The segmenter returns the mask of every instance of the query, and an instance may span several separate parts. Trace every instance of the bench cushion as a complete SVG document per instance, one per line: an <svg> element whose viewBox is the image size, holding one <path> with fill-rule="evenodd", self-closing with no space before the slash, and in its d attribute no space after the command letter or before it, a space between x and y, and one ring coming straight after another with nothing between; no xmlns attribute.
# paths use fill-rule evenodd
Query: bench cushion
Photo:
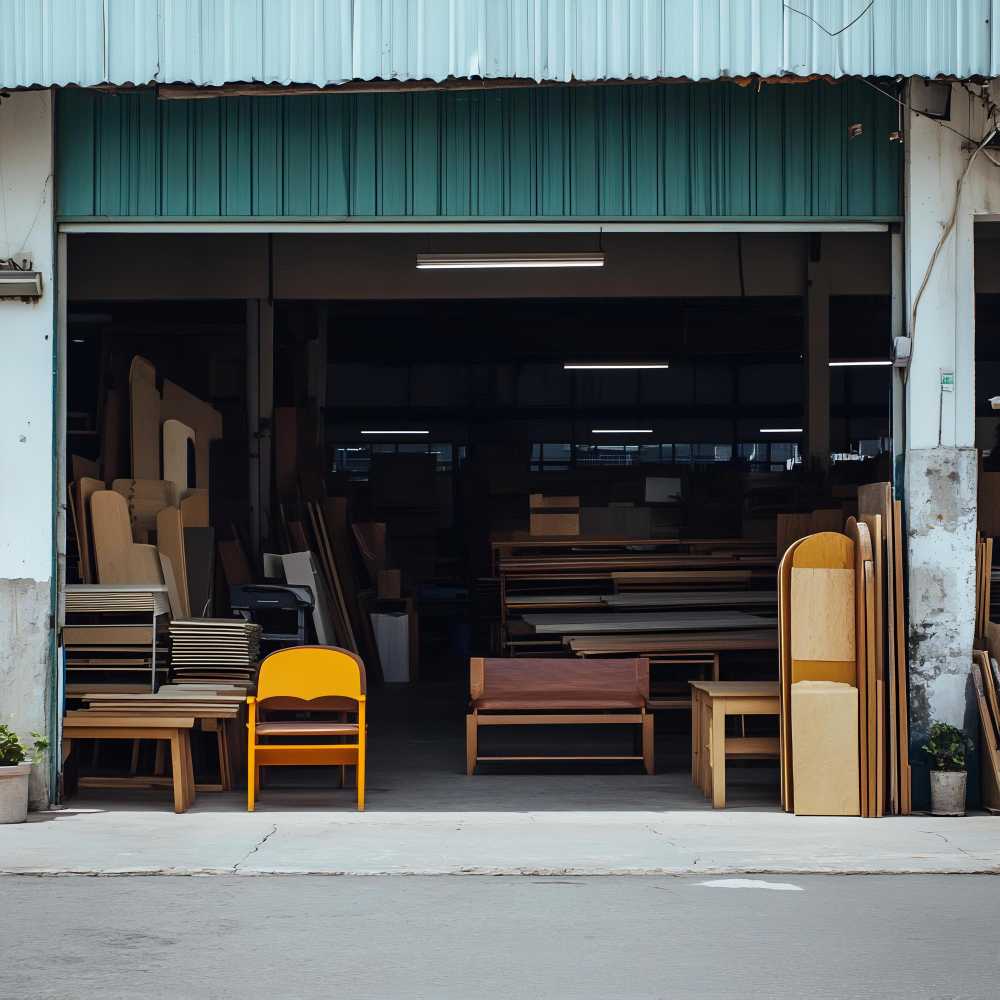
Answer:
<svg viewBox="0 0 1000 1000"><path fill-rule="evenodd" d="M472 707L478 710L523 711L540 710L557 711L617 709L642 709L646 704L649 692L648 659L536 659L505 658L483 660L481 682L477 676L477 664L472 665Z"/></svg>

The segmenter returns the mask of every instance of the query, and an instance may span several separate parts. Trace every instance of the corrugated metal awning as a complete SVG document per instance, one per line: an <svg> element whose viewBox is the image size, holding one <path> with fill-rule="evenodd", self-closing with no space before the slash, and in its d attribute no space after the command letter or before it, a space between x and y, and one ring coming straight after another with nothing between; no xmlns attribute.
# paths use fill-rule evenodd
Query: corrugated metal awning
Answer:
<svg viewBox="0 0 1000 1000"><path fill-rule="evenodd" d="M554 83L762 77L859 76L988 77L1000 75L1000 0L606 0L0 0L0 87L177 84L211 88L234 84L337 86L350 81L383 81L403 86L421 81L443 84L485 80Z"/></svg>

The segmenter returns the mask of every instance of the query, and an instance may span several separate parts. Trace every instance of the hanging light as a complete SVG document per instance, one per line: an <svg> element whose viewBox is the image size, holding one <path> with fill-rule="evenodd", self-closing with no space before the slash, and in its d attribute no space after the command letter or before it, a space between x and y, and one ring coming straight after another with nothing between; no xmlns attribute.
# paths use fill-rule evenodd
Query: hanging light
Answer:
<svg viewBox="0 0 1000 1000"><path fill-rule="evenodd" d="M417 269L518 268L603 267L605 255L601 252L576 252L554 253L531 252L529 253L494 253L416 254L416 265Z"/></svg>

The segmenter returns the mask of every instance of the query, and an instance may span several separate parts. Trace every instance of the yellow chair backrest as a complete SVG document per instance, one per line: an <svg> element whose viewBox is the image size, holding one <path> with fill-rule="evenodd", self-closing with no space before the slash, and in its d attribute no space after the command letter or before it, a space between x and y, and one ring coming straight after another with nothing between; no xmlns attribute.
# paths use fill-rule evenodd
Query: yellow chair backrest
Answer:
<svg viewBox="0 0 1000 1000"><path fill-rule="evenodd" d="M267 656L261 663L257 686L257 701L278 697L296 698L307 701L328 697L342 697L357 700L366 694L366 678L362 661L352 653L336 647L314 646L297 646L279 650Z"/></svg>

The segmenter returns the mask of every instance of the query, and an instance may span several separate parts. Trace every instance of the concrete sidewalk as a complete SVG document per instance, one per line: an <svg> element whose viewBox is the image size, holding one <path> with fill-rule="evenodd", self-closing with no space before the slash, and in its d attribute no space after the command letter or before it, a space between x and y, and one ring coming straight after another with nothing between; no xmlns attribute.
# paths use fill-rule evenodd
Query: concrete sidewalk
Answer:
<svg viewBox="0 0 1000 1000"><path fill-rule="evenodd" d="M248 814L242 794L206 797L184 815L174 815L156 798L144 803L92 799L73 808L31 814L27 824L0 828L0 874L229 874L236 873L556 875L754 873L1000 873L1000 820L982 814L957 819L920 816L874 820L806 817L745 810L458 812L367 812L321 809L297 792L271 793L267 810Z"/></svg>

